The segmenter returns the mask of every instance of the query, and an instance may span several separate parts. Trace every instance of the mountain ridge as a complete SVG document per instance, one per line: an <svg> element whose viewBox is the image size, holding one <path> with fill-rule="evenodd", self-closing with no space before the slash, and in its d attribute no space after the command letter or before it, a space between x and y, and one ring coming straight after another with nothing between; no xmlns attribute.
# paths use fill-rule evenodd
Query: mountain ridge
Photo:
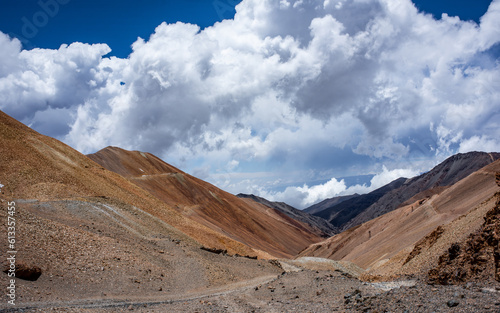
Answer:
<svg viewBox="0 0 500 313"><path fill-rule="evenodd" d="M388 192L394 189L398 188L406 182L407 178L399 178L369 193L350 198L324 210L316 213L314 215L324 218L335 226L342 230L345 230L345 225Z"/></svg>
<svg viewBox="0 0 500 313"><path fill-rule="evenodd" d="M313 215L324 210L334 206L341 203L342 202L358 196L360 195L356 193L355 194L344 196L339 196L325 199L304 209L303 211Z"/></svg>
<svg viewBox="0 0 500 313"><path fill-rule="evenodd" d="M0 163L1 183L0 204L15 207L16 233L16 258L17 304L25 306L44 305L43 311L56 300L70 306L73 301L90 299L108 302L129 297L164 299L180 294L188 294L201 289L219 287L228 284L281 273L280 269L267 261L212 253L199 248L225 249L230 254L264 258L271 255L255 250L184 216L171 207L116 173L109 171L72 148L57 140L40 134L0 111ZM1 264L4 279L11 268L4 260ZM7 240L0 240L0 250L9 252ZM0 219L7 221L8 210L0 210ZM5 303L0 305L0 310L5 308ZM37 274L31 277L29 272Z"/></svg>
<svg viewBox="0 0 500 313"><path fill-rule="evenodd" d="M420 200L428 198L434 194L438 194L451 185L497 160L500 159L500 153L490 152L480 152L474 151L472 152L455 154L446 159L427 172L413 178L407 180L407 182L398 188L390 191L347 223L345 225L343 229L351 228L396 209L411 199L411 203Z"/></svg>
<svg viewBox="0 0 500 313"><path fill-rule="evenodd" d="M327 221L321 218L307 213L297 209L283 202L273 202L261 197L253 195L244 194L240 193L236 197L247 199L249 199L267 206L275 209L296 220L298 220L311 226L313 232L317 234L322 237L329 237L339 232L337 228L332 225Z"/></svg>
<svg viewBox="0 0 500 313"><path fill-rule="evenodd" d="M304 210L314 211L313 215L321 217L327 220L342 231L359 225L398 208L432 196L441 192L451 185L466 177L472 173L500 158L500 153L492 152L480 152L475 151L466 153L459 153L449 157L427 172L412 178L408 178L403 182L402 177L368 194L346 196L346 200L339 203L337 197L325 200Z"/></svg>

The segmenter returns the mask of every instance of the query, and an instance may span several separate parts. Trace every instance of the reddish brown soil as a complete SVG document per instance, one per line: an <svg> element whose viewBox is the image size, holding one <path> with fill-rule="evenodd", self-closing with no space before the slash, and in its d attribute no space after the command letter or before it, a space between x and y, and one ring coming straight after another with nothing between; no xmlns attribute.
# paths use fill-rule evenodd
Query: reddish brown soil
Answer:
<svg viewBox="0 0 500 313"><path fill-rule="evenodd" d="M231 253L236 253L242 255L268 255L254 250L247 246L186 217L173 208L123 177L102 167L77 151L55 139L41 135L0 111L0 161L1 184L6 185L2 189L2 199L34 199L42 201L69 199L79 199L83 197L110 199L117 202L134 206L158 218L172 226L173 231L186 233L200 243L209 247L227 250Z"/></svg>
<svg viewBox="0 0 500 313"><path fill-rule="evenodd" d="M498 281L477 280L460 286L432 286L426 281L406 281L391 283L393 290L387 291L387 285L366 283L353 277L360 269L344 261L335 263L305 259L290 261L288 267L277 261L258 260L235 255L271 256L253 246L259 237L263 246L276 254L286 255L298 249L305 242L291 243L301 234L307 234L301 226L268 208L234 204L231 196L146 154L141 166L154 164L150 178L137 169L137 159L128 165L128 171L137 170L128 179L106 169L57 140L40 135L0 111L0 182L3 186L0 198L0 220L7 221L7 202L15 201L16 237L16 307L9 306L4 295L0 307L1 312L309 312L433 312L453 310L457 312L498 312L500 289ZM498 212L492 209L499 204L493 195L499 190L494 182L500 180L498 161L421 204L417 202L386 218L350 230L327 245L316 245L318 252L340 253L366 264L385 262L373 267L372 275L401 275L432 268L444 252L448 253L443 262L457 268L455 262L463 259L460 253L471 249L474 262L464 263L468 273L474 273L477 262L492 256L478 278L497 272ZM242 224L245 234L253 236L246 245L235 239L246 236L225 231L229 220ZM170 191L153 188L149 192L135 184L140 181L169 184ZM0 284L7 287L9 265L4 258L0 275ZM208 218L204 206L210 215L228 203L231 209L217 215L221 221ZM414 248L415 243L439 225L443 228ZM318 268L295 271L295 267L310 263ZM373 248L368 254L359 254L357 246ZM338 269L323 270L336 264L350 270L342 272ZM160 198L164 192L173 192L170 202ZM9 251L5 237L0 243L0 251ZM291 239L277 234L278 224ZM461 249L447 250L453 242L458 242ZM7 225L2 221L0 232L6 235ZM250 219L258 222L254 229L247 225ZM387 236L377 238L377 231ZM440 266L445 274L448 266ZM286 267L290 272L282 274Z"/></svg>
<svg viewBox="0 0 500 313"><path fill-rule="evenodd" d="M313 233L309 225L297 221L276 210L252 201L246 201L221 190L210 184L185 173L161 160L152 154L135 151L128 151L114 147L108 147L88 157L110 170L120 174L158 198L188 218L226 235L255 249L264 251L278 257L292 257L310 244L322 240L319 236Z"/></svg>

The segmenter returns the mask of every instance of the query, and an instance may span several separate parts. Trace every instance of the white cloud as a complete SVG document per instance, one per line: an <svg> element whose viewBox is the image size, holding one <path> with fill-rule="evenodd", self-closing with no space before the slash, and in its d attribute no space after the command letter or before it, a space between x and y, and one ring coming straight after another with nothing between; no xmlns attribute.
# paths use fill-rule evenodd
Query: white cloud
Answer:
<svg viewBox="0 0 500 313"><path fill-rule="evenodd" d="M490 138L486 136L472 136L472 137L462 141L458 150L460 153L464 153L474 151L495 152L500 151L500 141L496 139Z"/></svg>
<svg viewBox="0 0 500 313"><path fill-rule="evenodd" d="M446 16L439 20L419 13L410 0L347 1L335 0L294 1L244 0L238 7L234 20L225 20L201 31L199 26L180 23L159 25L148 40L138 39L133 45L133 53L126 59L104 57L110 50L108 46L76 43L55 50L41 49L22 51L19 41L0 33L0 109L43 132L61 139L86 154L110 145L152 152L181 167L213 179L233 191L230 186L244 188L242 181L235 182L231 174L266 171L278 173L269 177L269 184L258 183L265 191L281 178L280 173L297 173L295 178L286 181L294 186L286 194L297 203L309 202L341 189L341 182L330 180L329 186L303 185L311 178L327 181L331 178L364 173L384 163L396 162L400 168L417 169L414 159L443 157L457 151L499 149L495 138L499 138L500 66L495 50L500 43L500 1L494 0L479 25ZM365 162L356 166L351 163L360 158ZM313 173L305 178L301 173L309 170ZM224 174L229 179L215 180Z"/></svg>
<svg viewBox="0 0 500 313"><path fill-rule="evenodd" d="M264 197L274 201L284 201L297 208L303 209L328 198L345 195L349 195L357 193L362 194L370 192L383 186L401 177L412 178L420 173L412 169L398 169L388 170L384 165L382 171L375 175L371 180L369 185L355 185L347 187L344 181L333 178L325 183L312 186L305 184L301 187L294 186L288 187L282 192L270 192L257 188L253 191Z"/></svg>
<svg viewBox="0 0 500 313"><path fill-rule="evenodd" d="M399 178L403 177L407 178L411 178L418 175L420 173L413 169L399 169L389 170L383 165L383 170L372 178L370 185L370 189L374 190L383 186Z"/></svg>

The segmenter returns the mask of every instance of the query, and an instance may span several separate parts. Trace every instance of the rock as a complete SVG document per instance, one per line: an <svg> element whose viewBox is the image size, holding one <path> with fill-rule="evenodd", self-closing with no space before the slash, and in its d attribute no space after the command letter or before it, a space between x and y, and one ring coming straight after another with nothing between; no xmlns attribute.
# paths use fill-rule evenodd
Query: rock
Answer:
<svg viewBox="0 0 500 313"><path fill-rule="evenodd" d="M451 300L447 302L447 306L451 308L454 307L458 306L459 305L459 301L455 300Z"/></svg>
<svg viewBox="0 0 500 313"><path fill-rule="evenodd" d="M29 281L35 281L41 276L42 272L43 271L39 268L40 267L27 265L26 263L19 261L18 261L15 267L15 277L21 279ZM3 271L8 274L8 269L7 269Z"/></svg>

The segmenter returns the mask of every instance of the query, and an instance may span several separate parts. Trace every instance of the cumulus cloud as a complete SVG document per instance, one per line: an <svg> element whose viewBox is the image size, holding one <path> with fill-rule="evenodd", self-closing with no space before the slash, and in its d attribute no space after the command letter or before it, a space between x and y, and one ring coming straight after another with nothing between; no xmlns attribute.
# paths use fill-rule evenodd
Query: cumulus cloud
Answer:
<svg viewBox="0 0 500 313"><path fill-rule="evenodd" d="M498 149L500 93L500 65L496 51L500 43L500 0L493 1L480 24L445 15L439 20L418 12L410 0L376 0L372 1L316 0L244 0L238 6L234 20L226 20L202 30L196 25L180 23L159 25L148 39L139 39L132 44L133 51L127 59L106 56L111 50L106 44L94 45L75 43L52 50L44 49L22 50L19 41L0 33L0 109L38 130L62 140L86 154L110 145L152 152L181 167L204 176L234 192L243 185L232 181L236 174L266 171L278 173L262 186L265 193L285 173L302 173L310 169L314 173L305 178L301 174L288 182L310 179L328 181L324 186L298 184L283 192L303 205L325 196L342 193L342 182L331 178L368 172L386 162L397 162L401 168L421 169L420 159L426 157L431 165L436 159L458 151ZM354 166L351 160L366 161Z"/></svg>

